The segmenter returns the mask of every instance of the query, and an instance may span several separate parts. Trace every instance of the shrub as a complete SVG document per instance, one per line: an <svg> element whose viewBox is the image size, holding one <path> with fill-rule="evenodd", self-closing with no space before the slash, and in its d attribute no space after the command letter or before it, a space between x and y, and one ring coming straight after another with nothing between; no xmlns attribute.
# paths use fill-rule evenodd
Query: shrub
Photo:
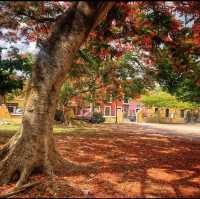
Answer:
<svg viewBox="0 0 200 199"><path fill-rule="evenodd" d="M64 122L65 122L65 118L62 110L56 110L54 118L55 121Z"/></svg>
<svg viewBox="0 0 200 199"><path fill-rule="evenodd" d="M91 118L90 121L92 123L98 123L96 124L100 123L102 123L106 120L105 119L102 114L102 113L95 112Z"/></svg>

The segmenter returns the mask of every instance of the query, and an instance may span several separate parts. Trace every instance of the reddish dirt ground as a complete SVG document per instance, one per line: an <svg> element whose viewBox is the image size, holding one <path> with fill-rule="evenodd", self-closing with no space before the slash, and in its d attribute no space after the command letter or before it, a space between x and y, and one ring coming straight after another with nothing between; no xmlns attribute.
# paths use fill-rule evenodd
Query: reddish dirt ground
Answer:
<svg viewBox="0 0 200 199"><path fill-rule="evenodd" d="M95 130L81 130L78 132L68 133L60 135L56 135L57 146L64 157L68 160L74 163L74 167L62 172L59 176L55 177L55 181L58 189L57 193L57 197L84 197L111 198L144 197L148 198L153 197L187 197L200 198L200 140L190 140L180 136L160 134L156 129L154 134L145 132L145 128L141 126L128 124L130 125L101 125ZM43 182L42 184L18 194L12 197L53 197L51 190ZM2 193L13 187L14 183L0 187L0 192ZM45 178L39 175L34 175L30 180L42 180Z"/></svg>

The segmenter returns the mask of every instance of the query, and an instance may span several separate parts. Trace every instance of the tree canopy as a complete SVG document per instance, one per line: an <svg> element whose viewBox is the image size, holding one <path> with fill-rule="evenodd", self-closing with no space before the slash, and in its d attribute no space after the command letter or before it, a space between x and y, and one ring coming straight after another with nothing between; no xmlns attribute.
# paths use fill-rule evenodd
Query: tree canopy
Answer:
<svg viewBox="0 0 200 199"><path fill-rule="evenodd" d="M199 2L194 1L174 2L150 2L146 1L142 2L124 2L116 3L103 21L90 33L89 37L82 48L82 56L86 56L86 51L100 59L111 59L122 56L126 52L130 52L130 50L140 56L145 64L146 68L149 68L149 74L156 74L156 80L172 94L177 94L182 100L199 101L199 55L200 51L199 46L200 41L199 36L199 9L200 7ZM18 42L22 37L28 42L36 41L39 48L52 30L52 25L58 21L62 14L77 2L38 2L29 2L25 4L22 2L2 2L0 4L3 17L0 22L2 27L7 28L7 32L1 30L1 39L5 39L12 42ZM186 95L183 96L183 89L188 90ZM190 91L191 85L195 87L194 92ZM80 56L76 56L75 63L79 61ZM134 84L140 84L138 79ZM13 32L16 28L18 28L18 32ZM122 66L119 70L124 70ZM189 79L192 79L189 84ZM183 81L185 82L183 87Z"/></svg>
<svg viewBox="0 0 200 199"><path fill-rule="evenodd" d="M155 90L147 94L142 96L141 101L143 103L147 106L153 107L168 108L172 108L189 109L194 109L198 107L200 107L198 104L189 102L184 102L179 100L174 96L173 96L166 92L159 90Z"/></svg>

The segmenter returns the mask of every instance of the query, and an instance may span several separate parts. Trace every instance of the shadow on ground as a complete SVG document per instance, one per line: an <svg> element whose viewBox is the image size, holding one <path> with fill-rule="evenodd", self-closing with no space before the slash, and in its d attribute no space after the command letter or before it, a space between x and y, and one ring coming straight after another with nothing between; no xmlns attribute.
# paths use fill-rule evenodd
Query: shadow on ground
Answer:
<svg viewBox="0 0 200 199"><path fill-rule="evenodd" d="M56 135L57 146L64 157L78 166L65 171L62 171L57 178L57 182L60 192L58 197L103 197L107 198L114 197L165 197L187 197L200 198L200 141L193 141L179 137L167 135L162 135L155 131L155 133L144 133L144 128L136 125L102 125L95 131L82 131L75 133ZM19 196L23 197L23 193Z"/></svg>

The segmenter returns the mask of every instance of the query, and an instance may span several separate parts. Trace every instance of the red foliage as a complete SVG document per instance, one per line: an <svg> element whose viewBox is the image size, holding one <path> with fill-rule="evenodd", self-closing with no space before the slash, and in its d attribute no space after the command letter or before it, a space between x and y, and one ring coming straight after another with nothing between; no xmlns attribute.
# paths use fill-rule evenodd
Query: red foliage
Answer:
<svg viewBox="0 0 200 199"><path fill-rule="evenodd" d="M177 20L178 19L173 18L171 29L172 32L176 32L180 30L182 25L181 21Z"/></svg>
<svg viewBox="0 0 200 199"><path fill-rule="evenodd" d="M200 38L199 34L200 30L200 25L197 23L200 11L200 7L198 2L173 2L169 4L162 1L156 2L141 1L137 2L118 2L108 15L107 19L91 33L87 43L94 42L100 48L97 48L91 45L88 45L92 52L103 58L107 56L120 56L127 51L129 51L136 46L151 53L153 45L157 42L158 44L163 43L177 48L177 34L182 31L183 25L173 12L176 11L183 14L190 14L195 16L195 22L192 28L193 36L189 43L197 47L200 43ZM42 19L54 18L55 20L65 11L71 6L72 2L64 2L54 1L52 2L41 2L37 3L33 2L10 2L1 6L2 8L2 15L7 20L6 16L10 17L10 21L21 22L22 18L25 25L26 26L18 28L22 33L30 42L35 41L39 37L46 38L49 32L51 32L51 21L45 20ZM157 21L145 17L149 11L152 13L160 12L162 16L171 17L171 22L169 27L162 25L169 29L164 31L158 30ZM113 40L115 44L115 48L111 47L104 48L104 44L110 44ZM127 42L122 43L121 38L126 39L128 36L132 39ZM13 33L6 37L12 37L13 40L17 39ZM180 41L184 43L184 38ZM149 31L143 31L144 28ZM174 34L174 38L170 36Z"/></svg>
<svg viewBox="0 0 200 199"><path fill-rule="evenodd" d="M144 36L143 41L144 46L145 44L144 48L147 49L151 49L152 47L152 41L150 37L146 36Z"/></svg>
<svg viewBox="0 0 200 199"><path fill-rule="evenodd" d="M198 81L197 79L196 85L200 87L200 78Z"/></svg>
<svg viewBox="0 0 200 199"><path fill-rule="evenodd" d="M192 28L194 37L194 44L198 46L200 45L200 24L198 23L196 24L194 24Z"/></svg>

